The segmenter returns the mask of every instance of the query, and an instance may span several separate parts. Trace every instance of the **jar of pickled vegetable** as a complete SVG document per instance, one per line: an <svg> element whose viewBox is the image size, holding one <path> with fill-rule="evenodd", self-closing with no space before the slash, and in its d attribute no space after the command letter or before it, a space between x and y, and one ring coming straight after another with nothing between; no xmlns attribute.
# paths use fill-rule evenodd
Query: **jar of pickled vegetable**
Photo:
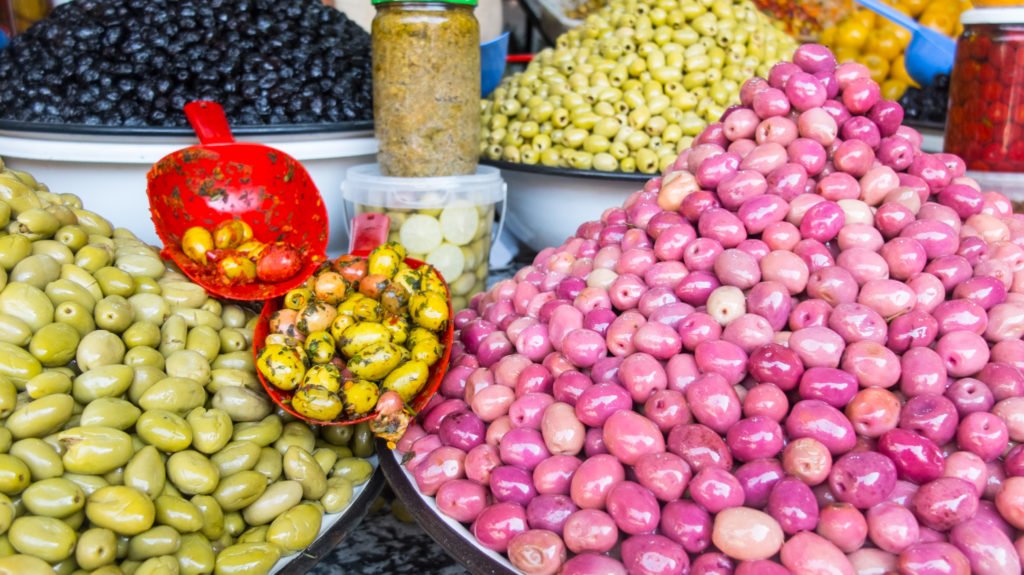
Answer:
<svg viewBox="0 0 1024 575"><path fill-rule="evenodd" d="M479 153L481 80L479 25L473 13L477 0L445 0L410 2L398 0L373 0L377 13L372 24L372 54L375 133L379 142L378 160L383 174L392 177L432 177L474 174Z"/></svg>
<svg viewBox="0 0 1024 575"><path fill-rule="evenodd" d="M959 40L956 59L951 80L949 112L945 136L945 151L962 157L970 170L990 172L1024 172L1024 8L985 8L964 12L961 17L964 31Z"/></svg>

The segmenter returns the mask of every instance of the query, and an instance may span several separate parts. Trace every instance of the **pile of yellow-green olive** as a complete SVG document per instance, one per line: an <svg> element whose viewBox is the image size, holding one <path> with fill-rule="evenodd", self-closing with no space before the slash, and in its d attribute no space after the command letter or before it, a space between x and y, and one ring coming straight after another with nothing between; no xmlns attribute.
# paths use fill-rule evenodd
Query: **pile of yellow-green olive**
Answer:
<svg viewBox="0 0 1024 575"><path fill-rule="evenodd" d="M797 45L749 0L614 0L585 18L583 25L557 38L556 46L541 51L523 72L508 77L482 105L481 154L486 159L563 168L653 174L667 169L709 122L717 121L728 107L739 103L739 90L744 81L756 75L766 77L772 64L791 56Z"/></svg>
<svg viewBox="0 0 1024 575"><path fill-rule="evenodd" d="M4 168L0 163L0 310L0 574L40 573L114 575L267 573L279 559L305 549L317 538L324 514L345 510L356 487L372 475L373 436L367 425L314 429L276 413L257 379L251 350L255 312L211 298L177 271L168 270L157 251L83 206L78 196L52 193L28 174Z"/></svg>

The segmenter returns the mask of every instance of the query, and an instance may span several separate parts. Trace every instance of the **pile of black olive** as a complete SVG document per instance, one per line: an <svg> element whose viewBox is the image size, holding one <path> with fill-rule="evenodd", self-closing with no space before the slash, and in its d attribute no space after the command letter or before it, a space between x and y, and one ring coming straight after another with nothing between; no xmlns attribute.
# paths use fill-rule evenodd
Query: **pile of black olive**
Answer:
<svg viewBox="0 0 1024 575"><path fill-rule="evenodd" d="M372 120L370 36L342 13L316 0L76 0L62 5L13 41L0 55L0 120L111 126L188 126L181 107L194 99L216 100L223 106L232 125L315 124Z"/></svg>
<svg viewBox="0 0 1024 575"><path fill-rule="evenodd" d="M905 119L913 123L914 121L940 125L944 125L946 121L949 95L949 85L950 77L946 75L938 75L930 86L922 88L909 87L899 101L904 110Z"/></svg>

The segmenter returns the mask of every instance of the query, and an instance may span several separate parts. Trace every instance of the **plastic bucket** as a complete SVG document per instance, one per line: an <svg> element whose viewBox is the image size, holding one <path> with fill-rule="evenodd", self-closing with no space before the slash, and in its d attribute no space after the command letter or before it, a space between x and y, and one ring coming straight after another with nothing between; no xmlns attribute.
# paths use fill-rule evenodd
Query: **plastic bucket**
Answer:
<svg viewBox="0 0 1024 575"><path fill-rule="evenodd" d="M492 242L500 233L504 217L500 218L495 231L496 206L505 202L506 186L497 167L479 166L475 175L423 178L399 178L381 176L378 164L354 166L348 170L341 190L347 213L352 215L373 212L387 214L391 219L389 241L401 242L408 250L408 257L426 262L434 266L449 284L453 309L457 311L466 307L471 296L485 289ZM350 216L346 215L346 226ZM349 202L353 209L348 211Z"/></svg>

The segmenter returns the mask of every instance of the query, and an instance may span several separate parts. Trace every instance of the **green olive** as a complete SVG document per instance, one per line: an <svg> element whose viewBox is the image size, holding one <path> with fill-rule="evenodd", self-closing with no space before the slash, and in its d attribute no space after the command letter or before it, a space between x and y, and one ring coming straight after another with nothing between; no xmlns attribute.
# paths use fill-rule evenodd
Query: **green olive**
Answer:
<svg viewBox="0 0 1024 575"><path fill-rule="evenodd" d="M143 395L151 388L159 382L167 378L166 374L159 368L149 365L136 365L132 367L135 375L127 395L129 400L138 405Z"/></svg>
<svg viewBox="0 0 1024 575"><path fill-rule="evenodd" d="M75 556L76 561L81 569L95 570L106 565L112 564L117 558L117 536L113 531L103 528L91 528L81 534L76 545Z"/></svg>
<svg viewBox="0 0 1024 575"><path fill-rule="evenodd" d="M162 291L162 296L171 306L179 306L189 308L198 308L204 304L209 298L205 290L200 286L188 281L166 281L166 278L161 281Z"/></svg>
<svg viewBox="0 0 1024 575"><path fill-rule="evenodd" d="M182 534L178 551L175 554L179 567L179 575L203 575L213 573L215 566L215 556L211 542L203 535L198 533Z"/></svg>
<svg viewBox="0 0 1024 575"><path fill-rule="evenodd" d="M87 496L90 496L101 488L109 486L109 484L103 477L95 475L89 475L70 473L65 473L62 477L74 483L80 487Z"/></svg>
<svg viewBox="0 0 1024 575"><path fill-rule="evenodd" d="M200 494L204 495L214 493L218 486L223 484L221 473L216 465L199 452L191 450L186 450L171 455L167 463L167 473L172 484L183 493L189 495Z"/></svg>
<svg viewBox="0 0 1024 575"><path fill-rule="evenodd" d="M180 545L180 534L174 528L164 525L159 525L132 537L129 543L128 557L132 560L144 560L154 557L176 553Z"/></svg>
<svg viewBox="0 0 1024 575"><path fill-rule="evenodd" d="M98 426L81 426L69 429L58 434L59 440L66 450L62 458L66 470L73 473L92 474L104 474L125 465L135 453L131 437L121 430Z"/></svg>
<svg viewBox="0 0 1024 575"><path fill-rule="evenodd" d="M266 478L261 474L255 471L240 471L221 480L213 494L223 510L230 512L242 509L254 502L262 495L267 486Z"/></svg>
<svg viewBox="0 0 1024 575"><path fill-rule="evenodd" d="M257 526L269 523L282 513L298 504L303 499L303 492L301 484L297 481L287 480L271 484L258 499L244 509L242 513L244 520L250 525Z"/></svg>
<svg viewBox="0 0 1024 575"><path fill-rule="evenodd" d="M155 500L156 518L156 524L169 526L179 533L192 533L200 530L203 525L203 518L198 508L191 502L181 497L170 495L162 495Z"/></svg>
<svg viewBox="0 0 1024 575"><path fill-rule="evenodd" d="M155 293L139 293L137 289L135 294L127 299L133 311L135 319L142 321L146 321L157 324L161 324L168 320L171 313L170 304L159 295Z"/></svg>
<svg viewBox="0 0 1024 575"><path fill-rule="evenodd" d="M186 349L199 354L209 362L215 359L219 353L221 348L221 339L219 333L211 327L203 325L190 329L186 341ZM245 349L244 345L241 349Z"/></svg>
<svg viewBox="0 0 1024 575"><path fill-rule="evenodd" d="M25 386L25 390L29 397L33 399L37 399L48 395L59 394L68 394L72 388L72 382L70 377L65 373L57 371L46 371L26 382Z"/></svg>
<svg viewBox="0 0 1024 575"><path fill-rule="evenodd" d="M325 473L329 473L338 459L337 453L330 449L321 447L316 449L312 454L315 459Z"/></svg>
<svg viewBox="0 0 1024 575"><path fill-rule="evenodd" d="M202 385L195 380L179 377L167 377L148 388L140 397L138 403L145 410L161 409L175 413L183 414L204 404L206 399L206 393Z"/></svg>
<svg viewBox="0 0 1024 575"><path fill-rule="evenodd" d="M220 331L218 335L220 342L220 346L219 350L224 353L238 351L246 349L249 345L242 331L237 328L226 327Z"/></svg>
<svg viewBox="0 0 1024 575"><path fill-rule="evenodd" d="M215 575L266 575L281 556L281 550L278 545L266 543L247 543L231 545L222 550L216 557Z"/></svg>
<svg viewBox="0 0 1024 575"><path fill-rule="evenodd" d="M31 340L33 333L32 327L19 318L6 314L0 313L0 342L8 343L18 347L27 345Z"/></svg>
<svg viewBox="0 0 1024 575"><path fill-rule="evenodd" d="M45 293L55 307L63 303L68 302L73 302L78 304L92 314L95 309L97 299L91 292L84 287L70 280L61 278L45 285Z"/></svg>
<svg viewBox="0 0 1024 575"><path fill-rule="evenodd" d="M160 326L155 323L144 321L137 321L129 325L120 336L128 350L129 354L132 350L138 347L143 347L154 349L160 346Z"/></svg>
<svg viewBox="0 0 1024 575"><path fill-rule="evenodd" d="M10 445L9 453L22 461L29 469L34 482L46 479L59 477L65 472L61 456L48 444L39 438L25 438Z"/></svg>
<svg viewBox="0 0 1024 575"><path fill-rule="evenodd" d="M237 369L249 371L251 372L255 370L255 361L251 352L246 351L244 352L236 352L220 354L211 364L212 369Z"/></svg>
<svg viewBox="0 0 1024 575"><path fill-rule="evenodd" d="M327 443L338 446L347 446L352 438L354 430L354 426L330 426L322 429L321 436Z"/></svg>
<svg viewBox="0 0 1024 575"><path fill-rule="evenodd" d="M70 224L64 224L54 235L54 239L71 250L78 251L86 245L88 240L88 236L83 229L76 225Z"/></svg>
<svg viewBox="0 0 1024 575"><path fill-rule="evenodd" d="M31 484L21 495L22 500L28 510L34 515L50 517L61 519L69 516L82 509L85 505L86 497L81 488L66 479L56 477L37 481Z"/></svg>
<svg viewBox="0 0 1024 575"><path fill-rule="evenodd" d="M174 573L179 573L179 566L176 557L172 555L162 555L164 556L152 557L142 562L131 575L174 575ZM125 561L122 565L129 562Z"/></svg>
<svg viewBox="0 0 1024 575"><path fill-rule="evenodd" d="M209 393L215 393L224 387L245 387L255 391L262 389L261 385L255 374L243 370L231 369L215 369L211 371L210 381L206 387Z"/></svg>
<svg viewBox="0 0 1024 575"><path fill-rule="evenodd" d="M145 411L139 418L135 427L136 432L141 439L147 443L166 453L178 452L188 448L192 442L192 430L187 421L182 417L169 411L155 409Z"/></svg>
<svg viewBox="0 0 1024 575"><path fill-rule="evenodd" d="M165 370L170 377L189 379L205 386L210 381L211 371L208 359L198 352L188 349L172 352L166 359ZM194 332L199 328L195 328L189 332Z"/></svg>
<svg viewBox="0 0 1024 575"><path fill-rule="evenodd" d="M52 394L32 401L14 411L6 420L5 425L15 439L20 439L30 437L42 437L50 434L61 428L70 418L75 407L75 403L71 396L60 394Z"/></svg>
<svg viewBox="0 0 1024 575"><path fill-rule="evenodd" d="M68 301L57 305L54 312L54 320L71 326L83 337L95 330L95 325L92 313L86 308L77 302Z"/></svg>
<svg viewBox="0 0 1024 575"><path fill-rule="evenodd" d="M111 486L101 488L88 497L85 509L86 515L94 526L107 528L120 535L133 536L148 530L153 524L155 517L155 508L151 500L143 493L133 488L125 486Z"/></svg>
<svg viewBox="0 0 1024 575"><path fill-rule="evenodd" d="M354 454L358 457L369 457L373 455L375 450L374 443L374 435L367 422L361 422L355 426L351 447Z"/></svg>
<svg viewBox="0 0 1024 575"><path fill-rule="evenodd" d="M10 526L16 516L16 509L10 498L0 493L0 534L6 533Z"/></svg>
<svg viewBox="0 0 1024 575"><path fill-rule="evenodd" d="M188 413L187 420L192 429L193 447L200 452L209 455L213 454L221 450L232 439L233 425L227 413L218 409L208 409L201 407L197 407Z"/></svg>
<svg viewBox="0 0 1024 575"><path fill-rule="evenodd" d="M165 358L158 350L150 346L144 346L130 347L126 353L124 360L124 364L134 367L141 366L149 366L162 371L165 366ZM163 377L166 377L165 372Z"/></svg>
<svg viewBox="0 0 1024 575"><path fill-rule="evenodd" d="M236 541L237 544L252 543L262 543L266 541L266 535L270 527L264 524L263 526L251 527L239 535Z"/></svg>
<svg viewBox="0 0 1024 575"><path fill-rule="evenodd" d="M127 299L119 295L109 295L95 303L94 320L98 328L117 334L121 334L131 326L134 321L134 310Z"/></svg>
<svg viewBox="0 0 1024 575"><path fill-rule="evenodd" d="M211 405L226 412L234 422L253 422L267 417L273 410L273 404L269 401L264 393L241 387L225 387L218 390L214 395Z"/></svg>
<svg viewBox="0 0 1024 575"><path fill-rule="evenodd" d="M302 485L304 498L312 500L321 498L326 488L326 476L319 464L310 453L300 447L292 445L285 453L282 464L285 476L289 479L297 481Z"/></svg>
<svg viewBox="0 0 1024 575"><path fill-rule="evenodd" d="M286 453L291 446L297 446L309 453L313 452L315 445L315 437L308 426L299 422L289 422L283 426L283 433L279 433L279 438L274 444L274 448L282 454Z"/></svg>
<svg viewBox="0 0 1024 575"><path fill-rule="evenodd" d="M153 499L164 490L166 483L166 473L164 461L156 447L148 445L138 451L124 468L123 479L124 485L131 487L145 494Z"/></svg>
<svg viewBox="0 0 1024 575"><path fill-rule="evenodd" d="M123 430L127 430L133 426L141 414L141 410L128 401L116 398L106 397L91 401L85 407L81 415L80 424L90 426L103 426Z"/></svg>
<svg viewBox="0 0 1024 575"><path fill-rule="evenodd" d="M266 536L267 542L277 545L288 555L308 547L316 538L319 533L322 520L322 512L311 504L301 504L290 509L279 516L271 523Z"/></svg>
<svg viewBox="0 0 1024 575"><path fill-rule="evenodd" d="M319 501L323 506L326 513L336 513L346 509L352 499L354 488L352 482L342 477L332 477L328 482L327 489Z"/></svg>
<svg viewBox="0 0 1024 575"><path fill-rule="evenodd" d="M280 418L276 415L272 414L267 416L258 422L242 422L235 426L232 438L235 441L245 441L254 443L260 447L264 447L272 444L278 439L283 437L284 427Z"/></svg>
<svg viewBox="0 0 1024 575"><path fill-rule="evenodd" d="M367 460L357 457L339 459L332 470L332 477L341 477L350 481L355 485L359 485L368 481L374 470L372 464Z"/></svg>
<svg viewBox="0 0 1024 575"><path fill-rule="evenodd" d="M54 282L60 278L61 264L54 259L47 255L35 254L27 257L18 262L10 272L8 282L21 282L34 287L43 291L49 283Z"/></svg>
<svg viewBox="0 0 1024 575"><path fill-rule="evenodd" d="M53 570L48 563L41 559L32 555L14 554L12 555L0 556L0 575L21 575L29 573L46 573ZM6 541L6 535L2 538ZM10 552L14 552L13 547Z"/></svg>
<svg viewBox="0 0 1024 575"><path fill-rule="evenodd" d="M32 246L32 241L26 236L19 234L13 234L0 237L0 264L8 273L21 261L31 254Z"/></svg>
<svg viewBox="0 0 1024 575"><path fill-rule="evenodd" d="M277 450L269 447L265 447L261 449L261 454L254 470L264 475L267 479L268 483L273 483L279 479L283 471L283 457Z"/></svg>
<svg viewBox="0 0 1024 575"><path fill-rule="evenodd" d="M32 516L25 516L14 520L7 534L8 539L13 547L20 553L34 556L51 563L62 561L72 555L77 539L77 535L75 531L61 520L50 517Z"/></svg>
<svg viewBox="0 0 1024 575"><path fill-rule="evenodd" d="M72 394L76 401L83 405L100 398L114 398L123 395L131 386L135 376L135 371L131 366L117 364L103 365L92 369L75 378L72 389Z"/></svg>
<svg viewBox="0 0 1024 575"><path fill-rule="evenodd" d="M199 511L203 519L202 527L200 532L210 540L218 540L224 533L224 514L219 504L211 495L196 495L189 500Z"/></svg>
<svg viewBox="0 0 1024 575"><path fill-rule="evenodd" d="M83 337L76 353L76 358L79 368L86 371L102 366L120 364L123 360L126 349L124 344L120 337L113 333L105 330L97 330L89 333Z"/></svg>
<svg viewBox="0 0 1024 575"><path fill-rule="evenodd" d="M208 310L202 309L176 308L173 311L174 315L182 317L189 328L193 328L201 325L211 327L215 330L220 330L223 326L223 322L218 314Z"/></svg>

